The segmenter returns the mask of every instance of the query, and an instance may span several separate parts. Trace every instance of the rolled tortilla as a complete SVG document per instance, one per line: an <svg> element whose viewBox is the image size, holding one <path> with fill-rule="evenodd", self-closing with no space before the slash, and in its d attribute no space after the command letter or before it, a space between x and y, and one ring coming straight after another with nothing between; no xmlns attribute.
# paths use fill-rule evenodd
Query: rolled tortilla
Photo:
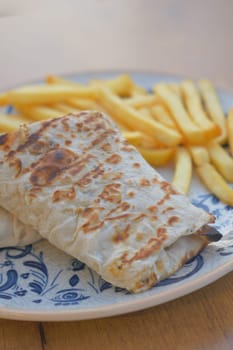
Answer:
<svg viewBox="0 0 233 350"><path fill-rule="evenodd" d="M173 273L190 258L198 253L208 242L201 234L203 227L214 220L213 216L192 205L187 197L179 193L145 161L133 146L129 145L109 118L101 113L88 111L22 127L16 133L0 135L0 204L25 224L31 227L58 248L79 259L96 271L107 281L134 292L146 290Z"/></svg>

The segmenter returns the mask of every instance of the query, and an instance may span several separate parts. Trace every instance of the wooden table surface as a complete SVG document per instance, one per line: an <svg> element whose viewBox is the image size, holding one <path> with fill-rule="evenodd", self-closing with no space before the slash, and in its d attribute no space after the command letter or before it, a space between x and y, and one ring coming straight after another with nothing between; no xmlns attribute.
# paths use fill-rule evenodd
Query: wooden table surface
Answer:
<svg viewBox="0 0 233 350"><path fill-rule="evenodd" d="M180 0L151 1L135 0L91 0L80 2L51 1L32 2L24 1L20 2L1 1L0 10L0 63L0 89L36 78L40 78L49 73L63 73L112 69L170 72L196 78L208 77L218 84L233 87L233 23L232 19L233 5L232 0L198 0L194 1ZM156 307L126 315L96 320L69 322L23 322L0 319L0 350L41 349L51 350L76 349L83 350L96 349L177 349L210 350L233 349L233 272L228 274L214 283L189 295Z"/></svg>

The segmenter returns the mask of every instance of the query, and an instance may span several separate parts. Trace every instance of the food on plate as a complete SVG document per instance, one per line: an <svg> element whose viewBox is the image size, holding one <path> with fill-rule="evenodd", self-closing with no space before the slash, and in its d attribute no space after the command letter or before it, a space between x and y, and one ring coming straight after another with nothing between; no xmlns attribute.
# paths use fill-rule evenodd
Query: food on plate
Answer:
<svg viewBox="0 0 233 350"><path fill-rule="evenodd" d="M172 163L177 171L175 182L184 183L185 191L189 189L188 183L189 175L179 170L189 164L183 161L177 163L176 150L182 148L190 153L194 167L192 173L201 174L195 168L206 163L212 165L219 175L225 176L226 181L232 181L231 168L233 149L233 109L229 111L226 121L216 90L210 81L203 79L197 84L190 80L185 80L178 82L157 82L153 90L147 91L144 87L140 86L127 74L122 74L108 79L93 79L84 84L52 75L45 78L45 84L33 86L26 86L6 92L0 94L0 106L11 104L13 108L12 114L8 117L4 110L0 116L0 132L6 132L17 129L20 124L27 124L33 121L41 121L62 116L68 113L74 113L85 110L92 110L107 113L117 126L125 138L136 147L143 156L152 166L161 167ZM224 148L212 147L216 142L224 144ZM199 176L203 184L207 187L203 177ZM227 154L227 147L229 147L231 155ZM223 158L219 155L221 150ZM209 185L208 189L213 193Z"/></svg>
<svg viewBox="0 0 233 350"><path fill-rule="evenodd" d="M206 135L203 129L199 127L192 121L184 107L180 98L177 94L170 89L166 84L162 83L155 85L154 89L156 94L161 98L163 102L169 110L173 117L179 129L182 133L184 137L186 143L193 145L202 145L206 143Z"/></svg>
<svg viewBox="0 0 233 350"><path fill-rule="evenodd" d="M202 164L196 168L199 175L203 182L210 191L214 194L223 202L232 206L233 206L233 190L227 183L223 177L214 167L214 166L209 163L204 163Z"/></svg>
<svg viewBox="0 0 233 350"><path fill-rule="evenodd" d="M180 193L148 164L136 149L125 140L116 126L107 116L101 113L85 111L41 122L24 125L16 132L0 135L0 205L10 212L26 225L31 227L58 248L82 261L108 281L117 286L125 288L133 292L139 292L149 289L159 281L171 275L187 261L207 245L209 241L221 239L221 235L207 224L214 222L213 216L192 205L188 198Z"/></svg>
<svg viewBox="0 0 233 350"><path fill-rule="evenodd" d="M222 108L216 92L212 84L209 80L203 79L199 81L199 86L201 95L205 105L205 107L207 111L209 116L214 122L218 124L221 130L221 134L218 138L218 141L223 144L226 143L227 139L226 125L226 121L223 110Z"/></svg>
<svg viewBox="0 0 233 350"><path fill-rule="evenodd" d="M232 182L233 182L233 159L229 154L226 149L219 145L218 141L213 141L208 144L207 148L209 153L210 158L213 164L219 172L227 181Z"/></svg>
<svg viewBox="0 0 233 350"><path fill-rule="evenodd" d="M229 142L229 146L232 157L233 155L233 108L231 108L231 110L229 112L227 119L227 131Z"/></svg>
<svg viewBox="0 0 233 350"><path fill-rule="evenodd" d="M182 147L178 147L176 153L175 166L175 170L173 180L172 182L174 187L178 189L181 193L186 194L189 192L190 182L191 184L192 172L192 162L190 154L186 148Z"/></svg>
<svg viewBox="0 0 233 350"><path fill-rule="evenodd" d="M6 210L0 206L0 248L4 247L17 246L22 246L33 243L40 240L41 236L30 226L24 224L13 215Z"/></svg>
<svg viewBox="0 0 233 350"><path fill-rule="evenodd" d="M202 106L200 95L198 93L197 89L192 81L183 81L181 84L181 89L186 107L192 120L205 132L206 138L207 139L212 139L220 135L221 131L219 125L214 123L209 119L208 118Z"/></svg>

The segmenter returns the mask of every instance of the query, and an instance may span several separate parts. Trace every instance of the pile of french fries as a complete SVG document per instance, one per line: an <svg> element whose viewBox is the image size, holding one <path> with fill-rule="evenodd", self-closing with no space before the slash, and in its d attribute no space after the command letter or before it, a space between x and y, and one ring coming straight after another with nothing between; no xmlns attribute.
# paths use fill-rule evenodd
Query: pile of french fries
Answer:
<svg viewBox="0 0 233 350"><path fill-rule="evenodd" d="M111 117L118 126L125 138L136 147L145 159L153 166L164 166L173 159L175 166L173 181L174 186L184 194L188 193L194 168L206 188L225 203L233 206L233 190L229 184L233 182L233 107L226 116L225 116L216 92L211 82L207 80L200 80L197 86L190 80L186 80L179 83L158 83L153 88L153 94L136 84L129 75L125 74L109 80L93 80L85 85L52 75L45 78L45 83L40 85L25 86L0 94L0 106L6 106L10 105L14 107L14 114L0 114L0 132L8 132L17 129L20 124L44 120L83 110L93 110L105 112Z"/></svg>

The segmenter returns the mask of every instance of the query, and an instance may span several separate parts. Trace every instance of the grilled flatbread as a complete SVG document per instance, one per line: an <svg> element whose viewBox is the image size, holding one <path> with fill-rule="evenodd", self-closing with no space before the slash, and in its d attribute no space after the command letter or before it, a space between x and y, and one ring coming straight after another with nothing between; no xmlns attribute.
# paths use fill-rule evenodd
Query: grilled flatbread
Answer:
<svg viewBox="0 0 233 350"><path fill-rule="evenodd" d="M4 247L17 246L22 246L26 245L31 244L41 239L41 237L33 228L29 226L24 224L20 221L13 215L4 209L0 207L0 248Z"/></svg>
<svg viewBox="0 0 233 350"><path fill-rule="evenodd" d="M187 197L179 193L146 162L133 146L129 145L109 118L101 113L88 111L39 123L23 126L15 133L0 135L0 204L25 224L31 227L55 246L82 261L101 275L105 280L134 292L146 290L173 273L189 259L199 252L208 242L202 233L208 223L214 220L210 214L192 205Z"/></svg>

